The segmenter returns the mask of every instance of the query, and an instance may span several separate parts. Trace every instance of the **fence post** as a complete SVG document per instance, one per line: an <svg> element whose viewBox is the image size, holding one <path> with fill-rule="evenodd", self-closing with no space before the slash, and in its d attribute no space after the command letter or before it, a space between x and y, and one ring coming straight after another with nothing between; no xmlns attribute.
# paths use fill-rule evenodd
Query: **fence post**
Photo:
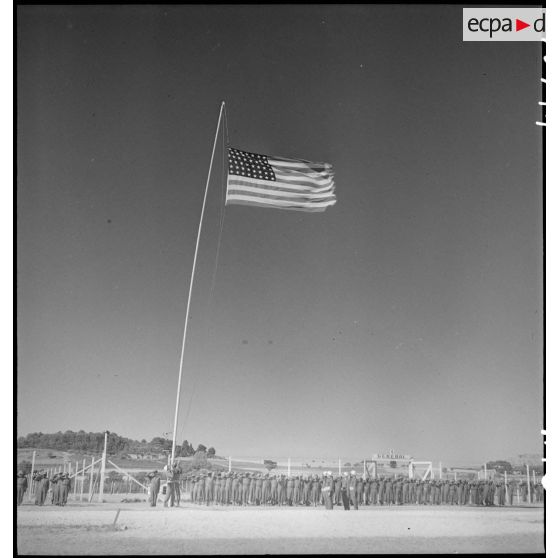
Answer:
<svg viewBox="0 0 558 558"><path fill-rule="evenodd" d="M94 468L94 457L92 457L91 470L90 474L89 493L89 501L91 501L93 492L93 488Z"/></svg>

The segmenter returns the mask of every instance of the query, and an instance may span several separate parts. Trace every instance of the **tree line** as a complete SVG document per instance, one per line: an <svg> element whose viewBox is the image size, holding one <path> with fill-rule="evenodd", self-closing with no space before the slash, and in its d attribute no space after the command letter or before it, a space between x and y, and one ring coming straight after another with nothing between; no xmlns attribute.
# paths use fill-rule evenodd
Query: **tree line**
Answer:
<svg viewBox="0 0 558 558"><path fill-rule="evenodd" d="M64 451L73 451L87 453L102 453L104 445L104 432L86 432L82 430L76 432L69 430L64 432L50 433L35 432L17 438L17 449L29 448L42 449L50 449ZM107 451L108 455L131 454L151 454L170 453L172 449L172 441L163 437L155 437L149 442L144 439L140 441L121 436L111 431L107 438ZM188 440L184 440L182 444L176 446L175 455L179 457L186 457L193 456L198 452L205 454L209 457L215 457L215 448L199 444L196 449Z"/></svg>

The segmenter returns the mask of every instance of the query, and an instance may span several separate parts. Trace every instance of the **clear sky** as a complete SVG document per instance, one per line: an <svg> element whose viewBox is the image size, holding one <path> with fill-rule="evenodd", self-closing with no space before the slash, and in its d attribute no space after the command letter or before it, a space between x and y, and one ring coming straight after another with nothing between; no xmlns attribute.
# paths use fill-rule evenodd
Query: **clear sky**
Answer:
<svg viewBox="0 0 558 558"><path fill-rule="evenodd" d="M254 152L331 162L335 167L337 204L322 214L235 206L227 207L216 262L223 192L223 150L220 142L211 185L193 294L177 440L213 445L221 455L361 457L391 449L423 459L476 462L542 451L542 193L540 108L542 52L538 43L463 43L460 6L26 6L18 8L18 210L18 350L18 433L108 429L126 437L150 439L172 430L186 297L203 194L220 101L226 100L230 145Z"/></svg>

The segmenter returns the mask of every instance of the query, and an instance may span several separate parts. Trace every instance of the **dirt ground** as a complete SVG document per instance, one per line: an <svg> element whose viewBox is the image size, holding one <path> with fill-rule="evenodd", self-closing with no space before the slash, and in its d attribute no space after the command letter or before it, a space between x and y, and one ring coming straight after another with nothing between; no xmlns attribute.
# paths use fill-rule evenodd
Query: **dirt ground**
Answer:
<svg viewBox="0 0 558 558"><path fill-rule="evenodd" d="M147 507L146 503L70 503L64 508L50 506L40 507L28 504L19 507L17 515L17 549L20 554L84 555L89 554L240 554L415 553L532 553L544 551L543 509L538 507L487 508L465 507L366 507L348 512L339 507L330 512L322 508L276 508L202 507L186 503L179 508ZM115 526L116 510L120 512Z"/></svg>

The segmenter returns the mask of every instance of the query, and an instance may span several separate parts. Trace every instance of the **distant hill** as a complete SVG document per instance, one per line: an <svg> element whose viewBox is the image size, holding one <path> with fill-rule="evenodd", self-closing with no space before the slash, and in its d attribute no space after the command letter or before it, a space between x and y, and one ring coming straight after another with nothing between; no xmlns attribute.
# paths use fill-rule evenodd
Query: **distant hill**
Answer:
<svg viewBox="0 0 558 558"><path fill-rule="evenodd" d="M101 432L86 432L82 430L76 432L69 430L64 432L50 433L35 432L18 438L17 443L18 450L29 448L55 450L88 454L100 454L103 450L105 433ZM144 439L139 441L121 436L113 432L109 432L107 442L107 454L112 455L129 455L134 459L159 459L172 451L172 441L162 437L155 437L149 443ZM211 447L207 449L205 445L199 444L196 451L191 443L186 440L181 444L176 446L176 456L188 457L193 455L197 451L207 452L208 456L215 455L215 449Z"/></svg>

